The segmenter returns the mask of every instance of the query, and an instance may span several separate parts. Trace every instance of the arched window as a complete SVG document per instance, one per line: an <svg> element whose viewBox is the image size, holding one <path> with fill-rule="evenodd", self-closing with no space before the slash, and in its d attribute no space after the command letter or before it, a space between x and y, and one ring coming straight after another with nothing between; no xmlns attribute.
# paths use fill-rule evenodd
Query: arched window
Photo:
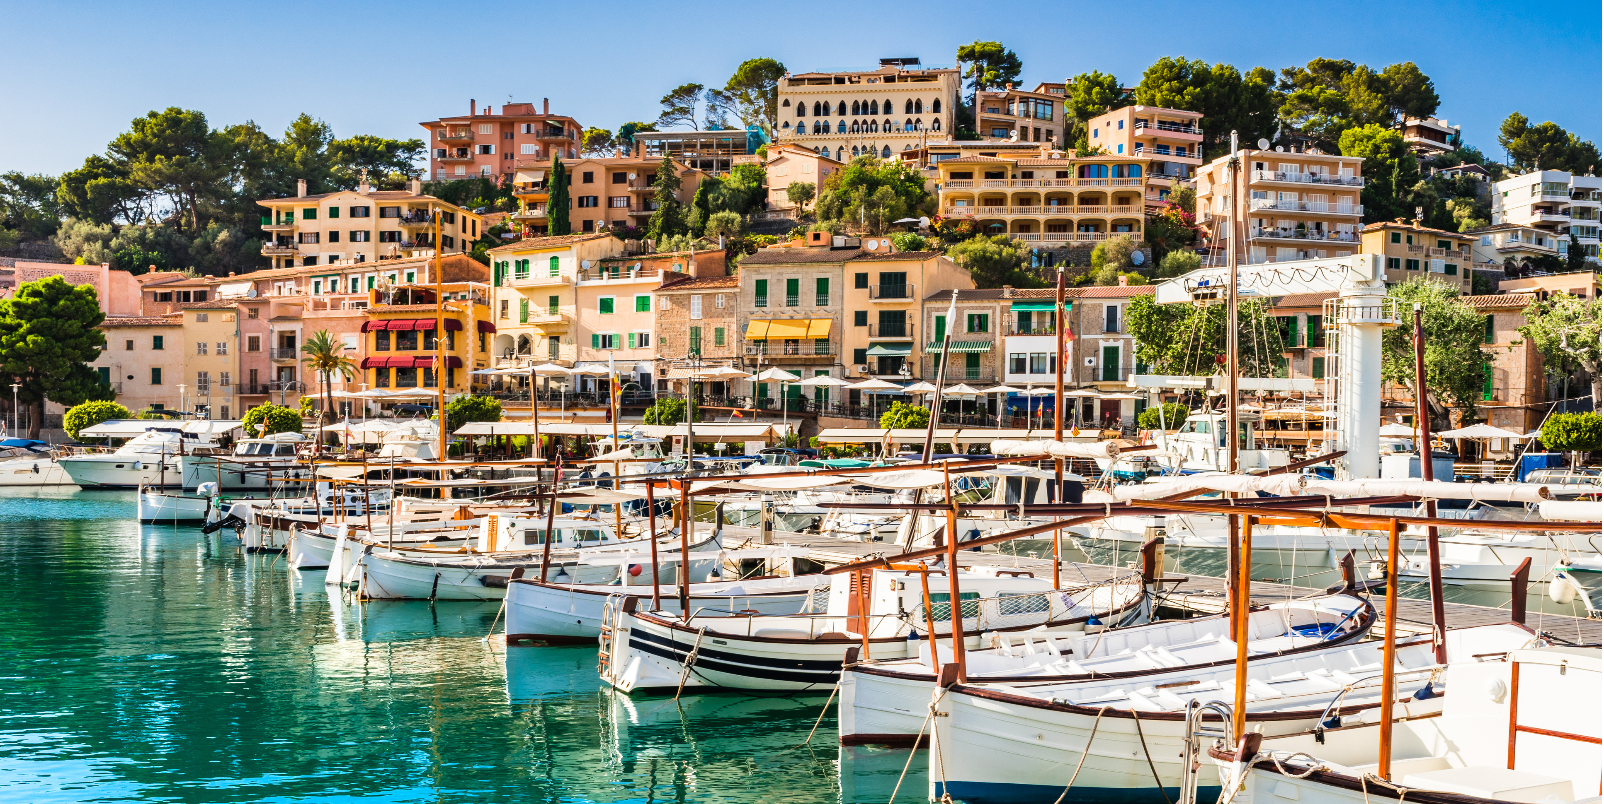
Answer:
<svg viewBox="0 0 1604 804"><path fill-rule="evenodd" d="M782 102L782 107L787 108L791 107L791 102L789 97Z"/></svg>
<svg viewBox="0 0 1604 804"><path fill-rule="evenodd" d="M859 125L858 121L854 120L850 126L850 133L856 134L859 133Z"/></svg>
<svg viewBox="0 0 1604 804"><path fill-rule="evenodd" d="M843 117L847 115L847 107L845 102L838 102L837 115Z"/></svg>
<svg viewBox="0 0 1604 804"><path fill-rule="evenodd" d="M923 108L922 99L916 99L914 102L914 114L923 114Z"/></svg>
<svg viewBox="0 0 1604 804"><path fill-rule="evenodd" d="M868 114L877 116L879 113L879 101L871 101L869 104L869 110Z"/></svg>
<svg viewBox="0 0 1604 804"><path fill-rule="evenodd" d="M914 124L911 118L905 120L903 131L914 131Z"/></svg>
<svg viewBox="0 0 1604 804"><path fill-rule="evenodd" d="M844 147L837 146L835 159L838 161L845 161L845 151Z"/></svg>
<svg viewBox="0 0 1604 804"><path fill-rule="evenodd" d="M888 145L883 146L881 154L882 158L889 159L892 154L891 150Z"/></svg>
<svg viewBox="0 0 1604 804"><path fill-rule="evenodd" d="M913 111L913 102L910 98L910 100L905 101L905 114L911 114Z"/></svg>
<svg viewBox="0 0 1604 804"><path fill-rule="evenodd" d="M807 112L806 102L799 102L796 106L797 117L805 117Z"/></svg>
<svg viewBox="0 0 1604 804"><path fill-rule="evenodd" d="M791 121L785 121L782 126L782 129L791 129Z"/></svg>
<svg viewBox="0 0 1604 804"><path fill-rule="evenodd" d="M855 116L859 115L859 102L855 99L852 104L851 110L851 114Z"/></svg>
<svg viewBox="0 0 1604 804"><path fill-rule="evenodd" d="M837 126L837 133L841 133L843 134L847 133L847 125L845 121L838 121Z"/></svg>
<svg viewBox="0 0 1604 804"><path fill-rule="evenodd" d="M859 156L859 149L856 145L851 149L851 153L854 158Z"/></svg>
<svg viewBox="0 0 1604 804"><path fill-rule="evenodd" d="M870 121L869 126L869 131L872 133L878 133L879 129L879 121Z"/></svg>
<svg viewBox="0 0 1604 804"><path fill-rule="evenodd" d="M941 123L940 118L933 118L931 125L931 131L941 131Z"/></svg>
<svg viewBox="0 0 1604 804"><path fill-rule="evenodd" d="M932 103L931 112L938 115L941 111L941 101L938 99L934 99Z"/></svg>
<svg viewBox="0 0 1604 804"><path fill-rule="evenodd" d="M885 114L889 114L894 113L894 107L891 99L887 98L884 102L882 107Z"/></svg>
<svg viewBox="0 0 1604 804"><path fill-rule="evenodd" d="M820 103L816 101L813 105L813 112L814 116L821 116L823 113L822 108Z"/></svg>
<svg viewBox="0 0 1604 804"><path fill-rule="evenodd" d="M819 133L819 128L820 124L819 121L815 121L812 125L811 133L815 135Z"/></svg>
<svg viewBox="0 0 1604 804"><path fill-rule="evenodd" d="M888 133L893 132L895 129L893 121L888 118L882 123L882 130Z"/></svg>

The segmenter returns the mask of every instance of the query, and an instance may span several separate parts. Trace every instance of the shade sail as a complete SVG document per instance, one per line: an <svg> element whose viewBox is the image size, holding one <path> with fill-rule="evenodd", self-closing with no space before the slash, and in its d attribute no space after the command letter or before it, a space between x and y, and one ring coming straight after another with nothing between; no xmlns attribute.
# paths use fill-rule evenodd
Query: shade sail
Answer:
<svg viewBox="0 0 1604 804"><path fill-rule="evenodd" d="M245 281L247 282L226 283L219 285L217 289L218 298L230 298L243 297L248 295L253 286L253 282Z"/></svg>
<svg viewBox="0 0 1604 804"><path fill-rule="evenodd" d="M832 319L813 319L809 321L807 337L816 339L829 337L833 321Z"/></svg>
<svg viewBox="0 0 1604 804"><path fill-rule="evenodd" d="M910 354L912 350L911 344L872 344L867 351L867 355L871 357L886 356L906 356Z"/></svg>
<svg viewBox="0 0 1604 804"><path fill-rule="evenodd" d="M1057 305L1054 300L1030 300L1028 301L1019 301L1013 302L1010 306L1011 311L1053 311ZM1068 300L1066 300L1066 308L1068 305Z"/></svg>
<svg viewBox="0 0 1604 804"><path fill-rule="evenodd" d="M515 172L514 181L518 183L537 183L545 180L545 170L519 170Z"/></svg>
<svg viewBox="0 0 1604 804"><path fill-rule="evenodd" d="M749 321L745 336L748 339L762 339L766 337L770 322L762 319L754 319Z"/></svg>
<svg viewBox="0 0 1604 804"><path fill-rule="evenodd" d="M770 320L766 339L799 339L808 337L809 326L810 322L806 320Z"/></svg>
<svg viewBox="0 0 1604 804"><path fill-rule="evenodd" d="M993 343L988 340L983 341L953 341L947 344L948 352L953 354L964 353L982 353L990 351ZM938 341L933 341L926 344L925 353L940 353L942 349L942 343Z"/></svg>

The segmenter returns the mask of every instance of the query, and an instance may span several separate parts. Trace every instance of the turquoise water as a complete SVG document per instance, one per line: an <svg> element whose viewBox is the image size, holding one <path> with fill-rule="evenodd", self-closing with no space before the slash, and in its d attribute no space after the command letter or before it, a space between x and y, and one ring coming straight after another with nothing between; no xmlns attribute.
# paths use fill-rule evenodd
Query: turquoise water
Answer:
<svg viewBox="0 0 1604 804"><path fill-rule="evenodd" d="M837 751L833 715L825 718L812 742L801 748L825 697L703 696L633 701L601 691L594 648L505 648L484 640L498 614L496 605L411 602L357 603L330 598L316 574L298 578L278 556L244 554L233 539L206 538L195 528L138 525L129 493L48 491L0 497L0 801L363 802L541 801L546 802L793 802L886 801L907 756L905 751ZM921 752L898 800L922 800L925 782Z"/></svg>

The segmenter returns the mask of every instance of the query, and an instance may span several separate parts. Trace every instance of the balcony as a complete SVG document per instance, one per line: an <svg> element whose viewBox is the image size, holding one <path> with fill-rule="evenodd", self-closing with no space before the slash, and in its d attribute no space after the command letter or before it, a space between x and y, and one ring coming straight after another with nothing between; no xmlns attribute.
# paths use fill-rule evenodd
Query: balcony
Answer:
<svg viewBox="0 0 1604 804"><path fill-rule="evenodd" d="M1356 233L1331 231L1324 231L1306 227L1301 229L1296 228L1254 227L1249 230L1249 239L1273 239L1311 241L1357 243L1361 240Z"/></svg>
<svg viewBox="0 0 1604 804"><path fill-rule="evenodd" d="M437 134L437 140L444 143L452 143L473 142L474 135L471 129L440 129Z"/></svg>
<svg viewBox="0 0 1604 804"><path fill-rule="evenodd" d="M868 325L868 333L870 338L913 338L912 327L906 323L873 323Z"/></svg>
<svg viewBox="0 0 1604 804"><path fill-rule="evenodd" d="M449 151L444 155L434 157L437 162L470 162L474 161L474 154L466 149L459 149L455 151Z"/></svg>
<svg viewBox="0 0 1604 804"><path fill-rule="evenodd" d="M1156 130L1171 133L1191 135L1201 138L1202 134L1199 128L1193 124L1184 124L1165 121L1157 121L1150 123L1144 120L1136 120L1133 125L1134 129Z"/></svg>
<svg viewBox="0 0 1604 804"><path fill-rule="evenodd" d="M550 329L568 326L574 316L547 308L543 310L531 310L526 321L521 319L519 323L526 323L539 326L545 329Z"/></svg>
<svg viewBox="0 0 1604 804"><path fill-rule="evenodd" d="M301 353L298 347L275 347L269 350L270 354L270 359L274 361L295 361L300 359Z"/></svg>
<svg viewBox="0 0 1604 804"><path fill-rule="evenodd" d="M299 253L298 245L293 243L279 242L272 242L263 244L261 252L264 256L293 256Z"/></svg>
<svg viewBox="0 0 1604 804"><path fill-rule="evenodd" d="M827 346L825 352L820 353L816 344L805 339L794 342L780 342L762 341L749 343L743 347L743 354L748 357L759 358L771 362L782 361L790 363L834 363L838 354L833 345Z"/></svg>
<svg viewBox="0 0 1604 804"><path fill-rule="evenodd" d="M654 184L636 181L628 184L627 189L631 192L655 192L656 188Z"/></svg>
<svg viewBox="0 0 1604 804"><path fill-rule="evenodd" d="M1108 239L1110 233L1098 232L1045 232L1041 233L1008 233L1009 239L1031 242L1101 242ZM1139 231L1113 233L1129 235L1137 239L1143 234Z"/></svg>
<svg viewBox="0 0 1604 804"><path fill-rule="evenodd" d="M592 269L580 269L577 273L578 282L612 283L624 283L648 281L656 282L660 280L661 270L655 267L642 267L638 269L632 266L604 266Z"/></svg>
<svg viewBox="0 0 1604 804"><path fill-rule="evenodd" d="M568 275L560 273L554 276L548 270L526 271L520 272L514 271L509 278L512 285L523 286L563 285L570 284L572 280Z"/></svg>
<svg viewBox="0 0 1604 804"><path fill-rule="evenodd" d="M511 214L510 216L513 220L522 221L528 221L543 220L548 217L547 207L544 205L538 205L534 207L522 209Z"/></svg>
<svg viewBox="0 0 1604 804"><path fill-rule="evenodd" d="M415 213L401 216L397 220L399 224L404 227L425 227L433 225L433 221L431 215L424 213Z"/></svg>
<svg viewBox="0 0 1604 804"><path fill-rule="evenodd" d="M1324 173L1313 173L1253 170L1250 177L1251 182L1267 182L1309 184L1332 186L1363 187L1366 180L1358 176L1343 176Z"/></svg>
<svg viewBox="0 0 1604 804"><path fill-rule="evenodd" d="M1363 215L1363 204L1335 204L1328 202L1320 202L1265 199L1251 199L1250 210L1270 210L1353 216Z"/></svg>
<svg viewBox="0 0 1604 804"><path fill-rule="evenodd" d="M518 198L528 199L549 197L550 188L546 183L542 182L533 186L522 186L514 188L513 195Z"/></svg>
<svg viewBox="0 0 1604 804"><path fill-rule="evenodd" d="M276 221L269 218L262 218L261 229L266 232L292 232L296 225L296 219L292 216L280 219Z"/></svg>
<svg viewBox="0 0 1604 804"><path fill-rule="evenodd" d="M870 300L887 301L906 301L914 299L914 286L907 284L879 284L868 287Z"/></svg>
<svg viewBox="0 0 1604 804"><path fill-rule="evenodd" d="M1168 161L1174 161L1185 160L1184 164L1195 164L1200 165L1202 162L1201 153L1196 151L1173 153L1165 145L1149 148L1138 147L1134 149L1133 155L1140 158ZM1148 178L1155 178L1151 174Z"/></svg>
<svg viewBox="0 0 1604 804"><path fill-rule="evenodd" d="M1052 335L1056 334L1056 328L1053 324L1037 325L1026 327L1021 327L1017 321L1009 323L1006 334L1016 336L1029 336Z"/></svg>

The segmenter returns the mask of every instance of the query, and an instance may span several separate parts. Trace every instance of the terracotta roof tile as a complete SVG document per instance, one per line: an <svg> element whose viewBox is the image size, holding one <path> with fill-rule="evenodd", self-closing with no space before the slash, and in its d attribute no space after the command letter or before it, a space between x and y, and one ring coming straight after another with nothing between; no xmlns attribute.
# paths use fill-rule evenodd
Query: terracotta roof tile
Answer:
<svg viewBox="0 0 1604 804"><path fill-rule="evenodd" d="M1080 288L1080 298L1128 298L1152 295L1157 291L1154 285L1143 285L1141 286L1097 286Z"/></svg>
<svg viewBox="0 0 1604 804"><path fill-rule="evenodd" d="M739 276L722 276L701 278L687 277L680 279L668 279L665 284L659 287L659 291L675 292L693 290L739 288Z"/></svg>
<svg viewBox="0 0 1604 804"><path fill-rule="evenodd" d="M1536 299L1535 294L1529 293L1511 293L1509 294L1469 295L1460 297L1474 309L1480 310L1513 308L1514 309L1523 309Z"/></svg>
<svg viewBox="0 0 1604 804"><path fill-rule="evenodd" d="M817 264L839 263L859 259L869 253L859 249L832 249L804 247L800 248L765 248L745 257L741 262L742 266L754 265Z"/></svg>
<svg viewBox="0 0 1604 804"><path fill-rule="evenodd" d="M1001 288L992 288L988 289L958 289L958 298L960 302L990 301L1002 301L1005 290ZM951 289L933 292L923 300L929 302L942 302L949 301L952 297Z"/></svg>
<svg viewBox="0 0 1604 804"><path fill-rule="evenodd" d="M941 256L943 252L936 250L929 250L925 251L917 251L886 253L866 253L853 259L854 262L869 261L904 260L921 261Z"/></svg>
<svg viewBox="0 0 1604 804"><path fill-rule="evenodd" d="M102 327L167 326L177 327L182 325L181 316L173 315L171 316L130 316L108 317L99 325Z"/></svg>
<svg viewBox="0 0 1604 804"><path fill-rule="evenodd" d="M513 250L561 246L600 238L611 237L610 233L583 233L558 236L528 237L505 245L490 249L490 253Z"/></svg>

